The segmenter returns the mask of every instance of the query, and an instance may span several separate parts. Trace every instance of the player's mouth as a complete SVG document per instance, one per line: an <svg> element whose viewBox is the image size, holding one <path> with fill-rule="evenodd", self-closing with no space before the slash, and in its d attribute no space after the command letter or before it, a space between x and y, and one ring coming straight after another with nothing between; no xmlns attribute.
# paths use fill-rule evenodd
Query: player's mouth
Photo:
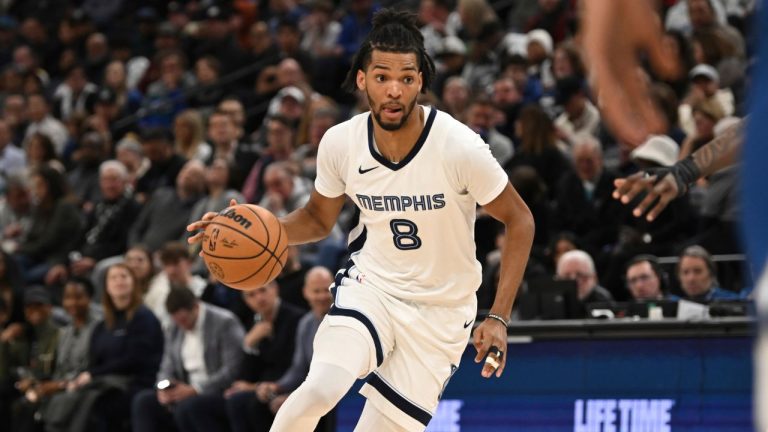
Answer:
<svg viewBox="0 0 768 432"><path fill-rule="evenodd" d="M394 117L399 115L403 111L403 107L399 105L386 105L388 106L383 106L381 112L385 115L389 117Z"/></svg>

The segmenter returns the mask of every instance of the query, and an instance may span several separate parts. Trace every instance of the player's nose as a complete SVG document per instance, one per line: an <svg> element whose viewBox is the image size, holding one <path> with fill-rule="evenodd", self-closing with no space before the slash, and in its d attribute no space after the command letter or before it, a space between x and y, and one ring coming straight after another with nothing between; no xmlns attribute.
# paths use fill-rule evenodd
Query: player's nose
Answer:
<svg viewBox="0 0 768 432"><path fill-rule="evenodd" d="M387 88L387 96L391 97L392 98L399 98L402 94L402 89L399 83L395 82L392 82Z"/></svg>

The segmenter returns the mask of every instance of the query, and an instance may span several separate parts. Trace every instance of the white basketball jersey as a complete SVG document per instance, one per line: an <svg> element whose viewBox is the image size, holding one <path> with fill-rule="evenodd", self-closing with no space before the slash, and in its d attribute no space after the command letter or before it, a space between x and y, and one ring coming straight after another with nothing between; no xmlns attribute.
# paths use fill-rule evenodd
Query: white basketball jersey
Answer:
<svg viewBox="0 0 768 432"><path fill-rule="evenodd" d="M484 206L500 194L508 182L507 175L492 156L488 145L473 131L447 114L430 107L422 107L426 120L424 130L410 153L396 165L376 152L373 135L373 120L369 113L361 114L328 130L319 145L315 186L318 193L331 198L347 194L359 208L359 225L350 232L349 246L353 261L364 276L363 285L371 285L401 299L448 305L464 303L481 284L481 267L475 256L474 229L476 202Z"/></svg>

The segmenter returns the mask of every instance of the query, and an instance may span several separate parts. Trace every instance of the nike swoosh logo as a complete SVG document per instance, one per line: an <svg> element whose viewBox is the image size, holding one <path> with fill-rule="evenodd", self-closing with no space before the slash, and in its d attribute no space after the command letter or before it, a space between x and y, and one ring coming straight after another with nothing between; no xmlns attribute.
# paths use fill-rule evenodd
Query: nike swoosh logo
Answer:
<svg viewBox="0 0 768 432"><path fill-rule="evenodd" d="M475 320L470 320L469 322L465 322L463 326L465 329L469 327L473 322Z"/></svg>
<svg viewBox="0 0 768 432"><path fill-rule="evenodd" d="M365 169L361 168L363 167L361 165L358 170L360 174L364 174L375 169L379 167L380 166L375 166L371 168Z"/></svg>

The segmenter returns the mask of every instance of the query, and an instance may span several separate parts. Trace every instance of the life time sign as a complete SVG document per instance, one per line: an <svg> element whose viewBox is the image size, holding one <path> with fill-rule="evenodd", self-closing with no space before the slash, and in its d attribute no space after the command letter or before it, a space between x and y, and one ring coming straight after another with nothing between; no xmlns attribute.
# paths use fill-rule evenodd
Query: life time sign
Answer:
<svg viewBox="0 0 768 432"><path fill-rule="evenodd" d="M671 432L672 410L676 400L671 399L579 399L574 402L574 432Z"/></svg>

